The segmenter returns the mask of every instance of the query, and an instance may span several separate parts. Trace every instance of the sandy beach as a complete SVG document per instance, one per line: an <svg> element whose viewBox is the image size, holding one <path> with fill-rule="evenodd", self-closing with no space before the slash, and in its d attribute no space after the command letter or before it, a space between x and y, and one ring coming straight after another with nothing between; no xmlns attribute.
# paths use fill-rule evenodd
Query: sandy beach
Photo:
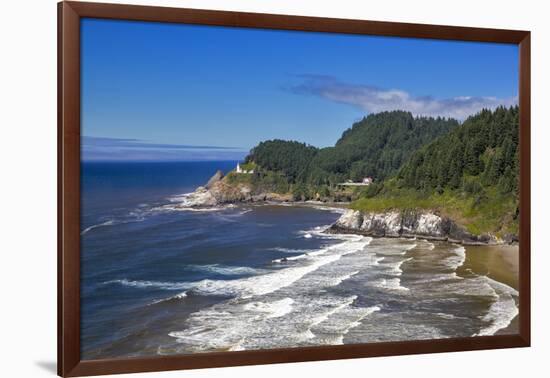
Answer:
<svg viewBox="0 0 550 378"><path fill-rule="evenodd" d="M469 269L476 274L485 275L500 282L507 284L517 290L518 289L519 267L519 246L501 245L499 246L470 246L466 247L466 260L461 269L465 271Z"/></svg>
<svg viewBox="0 0 550 378"><path fill-rule="evenodd" d="M481 275L486 275L495 280L506 284L518 290L519 274L519 246L515 245L500 245L498 246L470 246L466 247L466 259L463 265L458 272L461 275L467 275L473 273ZM518 332L518 317L516 317L509 326L497 332L497 334L513 334Z"/></svg>

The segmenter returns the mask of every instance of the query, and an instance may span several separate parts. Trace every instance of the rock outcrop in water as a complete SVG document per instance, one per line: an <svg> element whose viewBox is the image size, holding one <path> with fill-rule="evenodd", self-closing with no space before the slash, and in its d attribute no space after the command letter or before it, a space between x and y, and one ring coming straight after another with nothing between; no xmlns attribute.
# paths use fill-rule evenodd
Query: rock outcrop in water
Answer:
<svg viewBox="0 0 550 378"><path fill-rule="evenodd" d="M330 233L351 233L377 237L393 237L418 238L447 241L470 245L500 244L504 242L493 235L487 234L475 235L469 232L449 218L430 211L416 210L389 211L380 213L370 212L363 212L356 210L348 210L325 232Z"/></svg>

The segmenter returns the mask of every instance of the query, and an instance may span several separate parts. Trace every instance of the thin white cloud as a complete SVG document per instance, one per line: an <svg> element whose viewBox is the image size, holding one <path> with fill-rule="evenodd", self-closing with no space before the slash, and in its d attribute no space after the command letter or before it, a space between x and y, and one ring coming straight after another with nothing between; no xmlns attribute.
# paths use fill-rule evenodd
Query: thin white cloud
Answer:
<svg viewBox="0 0 550 378"><path fill-rule="evenodd" d="M97 137L83 136L81 140L81 157L83 161L195 161L218 160L241 160L247 153L244 148L220 146L196 145L153 143L136 139Z"/></svg>
<svg viewBox="0 0 550 378"><path fill-rule="evenodd" d="M396 89L384 89L372 86L352 84L341 82L331 76L301 75L304 80L300 85L292 87L292 91L296 93L316 95L331 101L355 106L369 113L375 113L383 111L400 110L409 111L416 116L450 117L463 120L485 108L493 109L499 106L511 106L517 104L517 96L505 98L461 96L443 99L439 99L428 96L414 96L404 90Z"/></svg>

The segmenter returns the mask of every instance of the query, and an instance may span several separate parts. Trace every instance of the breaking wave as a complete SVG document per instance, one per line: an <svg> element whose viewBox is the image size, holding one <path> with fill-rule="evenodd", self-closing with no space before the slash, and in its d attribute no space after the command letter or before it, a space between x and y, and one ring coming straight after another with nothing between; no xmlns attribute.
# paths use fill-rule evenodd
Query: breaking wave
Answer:
<svg viewBox="0 0 550 378"><path fill-rule="evenodd" d="M110 226L116 223L115 222L114 220L109 220L104 222L90 226L86 228L82 231L80 235L84 235L90 231L99 227Z"/></svg>
<svg viewBox="0 0 550 378"><path fill-rule="evenodd" d="M509 326L514 318L519 314L519 310L516 304L515 298L517 298L519 294L516 290L504 284L494 280L488 277L484 277L489 286L494 290L496 298L485 315L480 318L489 324L478 333L473 336L481 336L494 335L496 332Z"/></svg>
<svg viewBox="0 0 550 378"><path fill-rule="evenodd" d="M144 288L151 288L165 290L179 290L186 289L192 286L192 284L188 282L161 282L157 281L137 280L119 279L104 282L103 285L119 284L124 286L143 289Z"/></svg>

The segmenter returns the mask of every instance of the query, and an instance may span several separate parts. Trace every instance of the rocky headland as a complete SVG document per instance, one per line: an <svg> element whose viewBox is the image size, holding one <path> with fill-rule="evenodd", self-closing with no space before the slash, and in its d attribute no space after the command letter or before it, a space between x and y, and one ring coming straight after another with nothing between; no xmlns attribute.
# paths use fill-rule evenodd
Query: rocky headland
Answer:
<svg viewBox="0 0 550 378"><path fill-rule="evenodd" d="M411 209L398 211L394 210L379 213L371 212L364 212L349 209L325 232L332 233L350 233L376 237L398 237L445 241L467 245L486 245L509 244L517 242L517 237L513 235L507 235L501 238L489 233L477 235L471 233L464 227L449 218L432 211Z"/></svg>
<svg viewBox="0 0 550 378"><path fill-rule="evenodd" d="M445 241L467 245L487 245L512 244L517 242L517 236L508 234L501 238L495 235L487 233L477 235L470 232L463 226L436 211L414 209L398 210L391 210L380 212L369 212L347 209L338 220L324 232L331 233L348 233L376 237L385 237L420 238L430 240ZM231 204L246 203L287 202L300 203L304 202L295 200L291 194L283 194L266 191L256 187L246 182L230 182L222 172L218 171L209 180L205 186L198 187L194 192L184 195L178 206L188 208L209 208Z"/></svg>
<svg viewBox="0 0 550 378"><path fill-rule="evenodd" d="M200 186L193 192L182 196L182 202L178 205L182 207L199 208L205 208L228 204L258 202L290 202L294 200L291 194L282 194L264 191L246 182L236 183L230 183L221 171L217 171L209 180L205 186Z"/></svg>

